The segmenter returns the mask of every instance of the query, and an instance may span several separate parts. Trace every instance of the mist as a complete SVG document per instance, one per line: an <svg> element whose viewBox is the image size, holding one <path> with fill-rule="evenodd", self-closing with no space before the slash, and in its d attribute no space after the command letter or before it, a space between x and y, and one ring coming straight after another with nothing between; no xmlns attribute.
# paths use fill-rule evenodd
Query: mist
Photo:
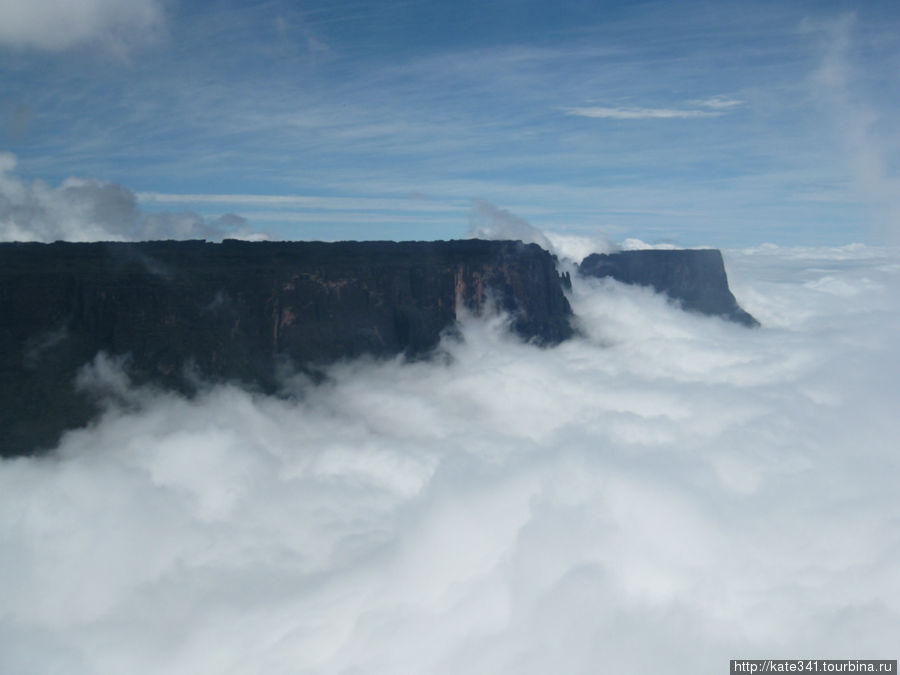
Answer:
<svg viewBox="0 0 900 675"><path fill-rule="evenodd" d="M229 385L208 386L194 398L132 386L118 355L100 355L80 373L79 384L108 399L105 415L89 428L68 433L50 456L2 460L0 468L0 672L135 673L467 673L723 672L737 658L895 658L900 609L900 499L897 495L900 383L900 251L856 245L832 249L764 247L724 252L731 286L741 305L763 323L758 331L682 311L648 289L574 278L571 299L580 336L550 350L523 343L507 332L505 316L466 317L430 361L362 359L335 364L321 385L286 374L283 395L270 398Z"/></svg>

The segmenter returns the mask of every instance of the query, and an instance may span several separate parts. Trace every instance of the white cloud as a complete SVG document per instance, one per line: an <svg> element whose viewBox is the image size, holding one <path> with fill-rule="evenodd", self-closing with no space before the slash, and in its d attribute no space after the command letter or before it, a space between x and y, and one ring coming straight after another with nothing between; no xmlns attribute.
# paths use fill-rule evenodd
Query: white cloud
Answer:
<svg viewBox="0 0 900 675"><path fill-rule="evenodd" d="M63 0L0 0L0 46L37 48L47 50L61 50L88 43L99 43L118 50L125 50L130 43L146 39L162 27L163 11L160 0L80 0L76 2Z"/></svg>
<svg viewBox="0 0 900 675"><path fill-rule="evenodd" d="M839 164L846 167L854 188L869 207L877 222L876 230L880 239L895 243L900 240L900 180L889 159L898 152L897 135L887 121L893 118L893 110L880 110L871 103L872 94L859 86L870 74L861 72L862 66L858 63L855 15L849 14L823 24L806 23L803 28L821 33L823 52L819 68L813 73L812 82L813 93L820 108L830 117L831 127L830 132L838 141L837 146L841 153ZM889 87L896 83L895 77L882 85Z"/></svg>
<svg viewBox="0 0 900 675"><path fill-rule="evenodd" d="M652 244L637 238L632 237L630 238L626 238L620 245L621 250L633 250L656 249L666 249L670 250L680 248L673 244L667 243Z"/></svg>
<svg viewBox="0 0 900 675"><path fill-rule="evenodd" d="M729 274L739 301L765 324L759 331L680 312L646 289L576 279L571 299L585 334L552 350L523 345L505 334L501 319L464 321L465 342L444 341L451 358L432 363L354 361L335 366L319 388L299 379L285 383L293 398L275 399L220 385L189 401L172 394L124 388L143 410L110 409L97 426L67 435L55 457L0 462L0 666L4 672L132 673L359 672L475 673L716 672L739 654L816 654L822 657L894 658L900 609L897 454L900 353L900 252L859 246L824 250L766 248L725 252ZM81 379L122 397L122 374L102 359Z"/></svg>
<svg viewBox="0 0 900 675"><path fill-rule="evenodd" d="M744 104L744 102L736 98L720 95L702 99L698 99L687 102L694 108L663 108L590 106L569 108L565 110L567 115L598 118L628 120L647 119L684 119L718 117Z"/></svg>
<svg viewBox="0 0 900 675"><path fill-rule="evenodd" d="M704 99L699 99L689 102L693 105L716 109L728 109L737 107L745 104L742 100L726 96L719 95L721 96L715 96Z"/></svg>
<svg viewBox="0 0 900 675"><path fill-rule="evenodd" d="M212 219L188 212L145 213L140 210L134 193L119 184L79 178L68 178L55 188L40 180L28 184L15 174L17 160L13 154L0 152L0 241L127 241L172 238L176 239L197 238L218 239L229 237L258 239L265 236L251 231L246 220L234 214L225 214Z"/></svg>
<svg viewBox="0 0 900 675"><path fill-rule="evenodd" d="M598 232L592 235L577 235L553 232L545 232L552 246L552 250L562 259L568 259L577 263L592 253L606 253L612 251L615 247L607 238Z"/></svg>
<svg viewBox="0 0 900 675"><path fill-rule="evenodd" d="M525 243L536 243L546 250L554 251L553 245L543 232L515 214L500 208L485 200L475 199L469 216L470 224L469 237L492 240L519 240Z"/></svg>
<svg viewBox="0 0 900 675"><path fill-rule="evenodd" d="M646 119L675 119L706 118L720 116L723 112L716 110L628 107L610 107L592 106L590 107L579 107L569 108L565 111L567 115L585 117L627 120Z"/></svg>
<svg viewBox="0 0 900 675"><path fill-rule="evenodd" d="M57 239L79 241L128 238L128 233L137 225L138 211L133 194L124 187L104 182L71 178L64 181L57 187L52 187L40 180L27 184L15 175L16 157L9 153L1 153L0 158L0 241L52 241Z"/></svg>

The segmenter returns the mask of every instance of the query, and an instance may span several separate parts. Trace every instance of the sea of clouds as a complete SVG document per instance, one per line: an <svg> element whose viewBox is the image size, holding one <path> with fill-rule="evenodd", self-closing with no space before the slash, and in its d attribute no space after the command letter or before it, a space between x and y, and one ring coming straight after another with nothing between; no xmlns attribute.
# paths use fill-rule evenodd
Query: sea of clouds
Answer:
<svg viewBox="0 0 900 675"><path fill-rule="evenodd" d="M442 341L443 357L427 362L358 360L335 365L322 385L286 376L283 397L263 397L232 386L213 386L194 399L131 386L114 356L100 356L81 373L80 385L115 393L103 418L90 428L69 433L51 456L0 462L0 673L569 673L726 672L729 658L896 658L900 620L900 451L900 251L858 245L830 249L763 247L725 253L732 290L764 327L753 329L683 312L648 290L600 280L574 280L571 298L581 336L549 350L522 343L506 331L503 317L466 317L457 336Z"/></svg>

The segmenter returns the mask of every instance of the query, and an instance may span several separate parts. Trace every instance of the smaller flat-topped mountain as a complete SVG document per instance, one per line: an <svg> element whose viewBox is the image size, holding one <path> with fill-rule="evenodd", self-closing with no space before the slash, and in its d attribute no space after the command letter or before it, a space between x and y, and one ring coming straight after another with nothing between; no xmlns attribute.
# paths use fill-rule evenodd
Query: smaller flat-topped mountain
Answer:
<svg viewBox="0 0 900 675"><path fill-rule="evenodd" d="M740 307L729 288L722 253L716 249L686 249L670 250L649 249L602 254L592 254L585 258L579 266L579 275L601 278L608 277L624 283L648 286L678 302L686 310L724 318L746 326L754 327L760 325L756 319Z"/></svg>

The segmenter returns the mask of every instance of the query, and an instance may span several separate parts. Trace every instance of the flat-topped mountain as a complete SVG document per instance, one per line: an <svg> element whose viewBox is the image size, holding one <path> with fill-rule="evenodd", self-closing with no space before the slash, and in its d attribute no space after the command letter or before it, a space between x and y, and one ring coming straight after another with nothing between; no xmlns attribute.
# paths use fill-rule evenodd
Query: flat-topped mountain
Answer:
<svg viewBox="0 0 900 675"><path fill-rule="evenodd" d="M440 242L245 242L228 240L220 244L201 241L165 241L134 243L0 243L0 453L9 456L54 444L62 430L85 424L96 411L92 401L73 387L77 371L102 351L112 355L129 355L129 371L135 380L189 391L190 383L184 369L209 381L238 381L270 392L277 386L276 371L286 361L301 369L360 355L423 354L437 345L443 331L454 326L459 305L477 313L490 303L511 314L513 331L543 346L570 338L570 309L553 256L536 245L505 241L464 240Z"/></svg>
<svg viewBox="0 0 900 675"><path fill-rule="evenodd" d="M648 286L678 302L686 310L724 318L750 327L759 326L758 321L739 306L729 288L722 253L716 249L647 249L604 254L593 254L585 258L579 266L579 274L599 278L610 277L624 283Z"/></svg>

